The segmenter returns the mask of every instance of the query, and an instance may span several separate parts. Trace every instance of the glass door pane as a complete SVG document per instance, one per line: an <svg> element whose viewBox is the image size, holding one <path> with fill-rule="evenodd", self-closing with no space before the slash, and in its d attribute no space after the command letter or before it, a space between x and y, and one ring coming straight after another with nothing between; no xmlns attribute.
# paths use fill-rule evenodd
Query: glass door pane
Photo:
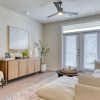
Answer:
<svg viewBox="0 0 100 100"><path fill-rule="evenodd" d="M95 34L85 34L84 37L84 69L91 69L89 70L94 69L94 60L98 59L97 58L97 34L93 33Z"/></svg>
<svg viewBox="0 0 100 100"><path fill-rule="evenodd" d="M66 68L67 67L71 66L72 67L76 67L77 65L77 36L75 35L71 35L73 36L66 36L66 46L65 51L66 49L65 54L65 60L66 58L65 63Z"/></svg>

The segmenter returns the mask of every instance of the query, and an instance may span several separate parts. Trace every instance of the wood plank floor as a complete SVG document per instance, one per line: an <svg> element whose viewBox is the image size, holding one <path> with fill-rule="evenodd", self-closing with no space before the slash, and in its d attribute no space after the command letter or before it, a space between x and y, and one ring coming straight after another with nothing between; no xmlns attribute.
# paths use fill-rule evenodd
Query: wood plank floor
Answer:
<svg viewBox="0 0 100 100"><path fill-rule="evenodd" d="M34 85L35 82L35 84L38 83L40 81L42 81L47 78L53 75L54 74L56 78L57 76L56 72L50 72L48 71L44 73L39 74L41 73L38 73L34 75L27 76L19 79L14 80L10 82L9 82L7 86L3 86L5 87L3 88L0 87L0 100L2 100L2 98L9 96L13 95L11 94L18 92L16 91L20 91L30 86Z"/></svg>

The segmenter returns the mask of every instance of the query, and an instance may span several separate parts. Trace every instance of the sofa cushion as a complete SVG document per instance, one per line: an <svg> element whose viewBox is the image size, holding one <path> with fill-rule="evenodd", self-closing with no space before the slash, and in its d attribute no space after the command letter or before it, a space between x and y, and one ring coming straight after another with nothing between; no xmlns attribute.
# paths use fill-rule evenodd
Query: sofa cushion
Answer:
<svg viewBox="0 0 100 100"><path fill-rule="evenodd" d="M74 94L75 89L75 85L77 82L77 78L70 77L64 76L62 77L61 77L46 85L37 90L36 93L38 96L44 98L48 100L74 100L74 98L75 92Z"/></svg>
<svg viewBox="0 0 100 100"><path fill-rule="evenodd" d="M86 85L81 84L77 84L75 87L75 100L100 100L100 88Z"/></svg>
<svg viewBox="0 0 100 100"><path fill-rule="evenodd" d="M94 61L95 65L95 69L100 69L100 62L98 61Z"/></svg>
<svg viewBox="0 0 100 100"><path fill-rule="evenodd" d="M78 77L78 83L80 84L92 86L96 87L100 87L100 78L90 76L82 75L79 74Z"/></svg>

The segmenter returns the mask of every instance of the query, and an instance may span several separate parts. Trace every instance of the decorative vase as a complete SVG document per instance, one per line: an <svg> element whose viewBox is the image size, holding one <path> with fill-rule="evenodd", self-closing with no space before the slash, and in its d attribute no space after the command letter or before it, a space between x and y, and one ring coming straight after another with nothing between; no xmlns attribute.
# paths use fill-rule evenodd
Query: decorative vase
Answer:
<svg viewBox="0 0 100 100"><path fill-rule="evenodd" d="M43 63L41 65L41 72L46 72L46 65L47 64Z"/></svg>
<svg viewBox="0 0 100 100"><path fill-rule="evenodd" d="M69 66L68 68L70 71L71 67L71 66Z"/></svg>

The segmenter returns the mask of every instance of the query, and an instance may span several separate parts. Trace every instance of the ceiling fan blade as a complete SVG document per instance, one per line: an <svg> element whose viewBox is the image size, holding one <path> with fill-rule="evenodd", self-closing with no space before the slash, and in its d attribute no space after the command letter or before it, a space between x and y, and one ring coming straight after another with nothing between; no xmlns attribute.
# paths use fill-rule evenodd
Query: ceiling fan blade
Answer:
<svg viewBox="0 0 100 100"><path fill-rule="evenodd" d="M59 8L59 3L57 2L53 2L59 12L60 6Z"/></svg>
<svg viewBox="0 0 100 100"><path fill-rule="evenodd" d="M74 12L63 12L64 14L73 15L78 15L80 13Z"/></svg>
<svg viewBox="0 0 100 100"><path fill-rule="evenodd" d="M56 14L53 14L47 17L48 18L49 18L58 14L59 13L54 13Z"/></svg>

